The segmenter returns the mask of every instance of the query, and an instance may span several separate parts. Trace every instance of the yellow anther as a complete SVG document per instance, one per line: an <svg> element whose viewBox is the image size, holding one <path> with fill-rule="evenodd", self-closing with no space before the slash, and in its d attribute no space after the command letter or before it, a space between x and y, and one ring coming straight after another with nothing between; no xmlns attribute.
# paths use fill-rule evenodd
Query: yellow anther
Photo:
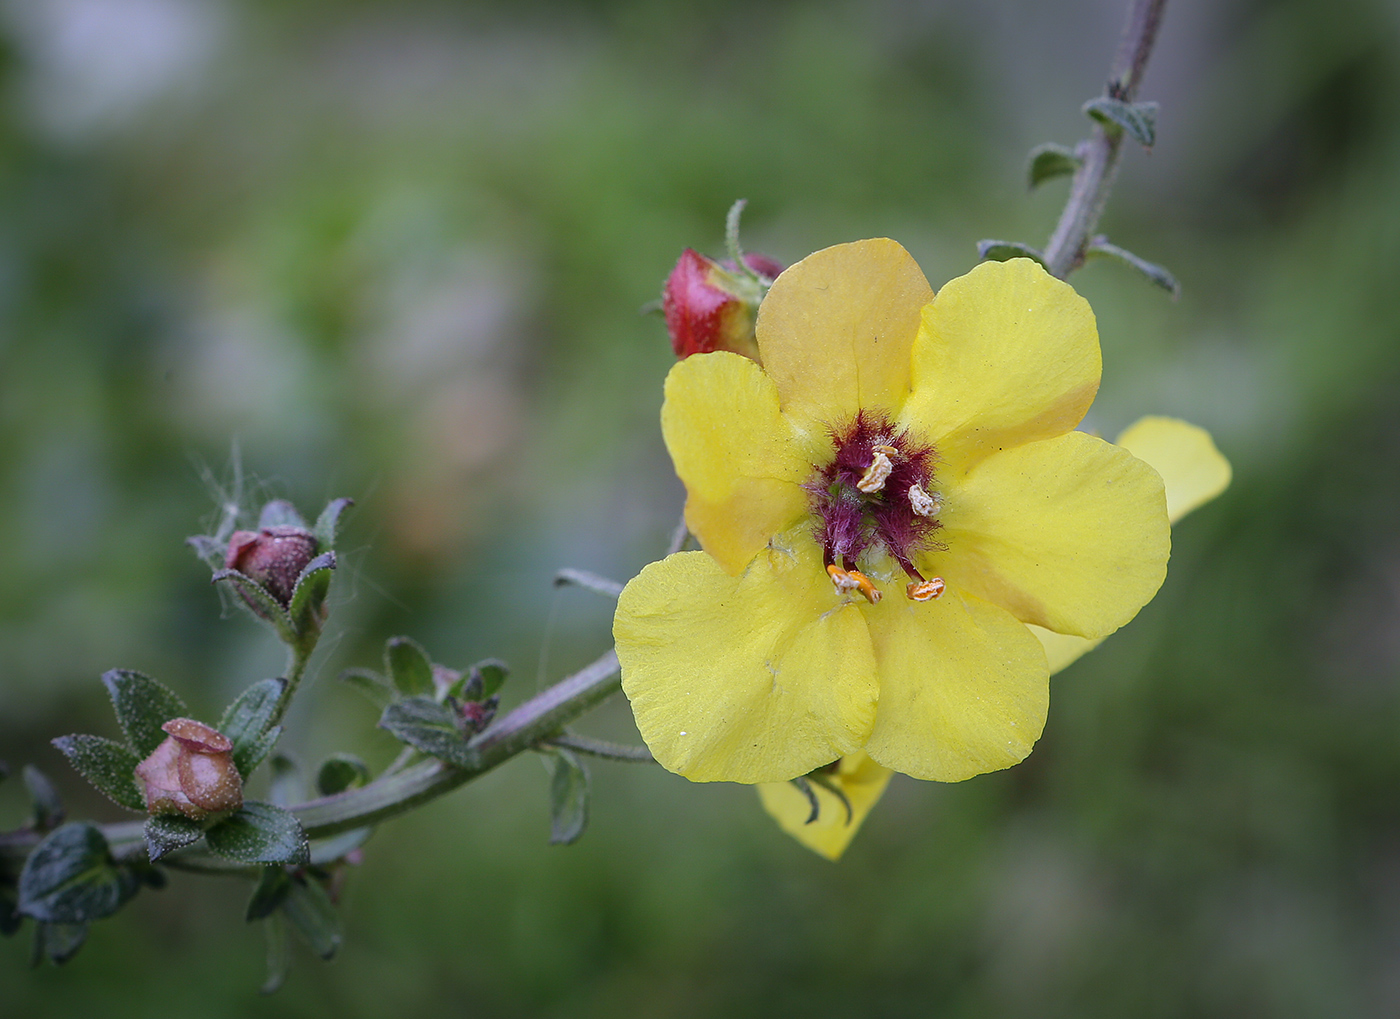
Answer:
<svg viewBox="0 0 1400 1019"><path fill-rule="evenodd" d="M930 601L939 598L945 590L945 583L941 578L935 577L928 580L909 583L906 588L907 597L911 600L918 602Z"/></svg>
<svg viewBox="0 0 1400 1019"><path fill-rule="evenodd" d="M856 486L860 491L869 494L881 491L893 469L893 465L889 455L884 451L891 447L876 447L870 464Z"/></svg>
<svg viewBox="0 0 1400 1019"><path fill-rule="evenodd" d="M831 563L826 569L838 593L845 594L856 590L872 604L878 602L882 596L881 592L864 574L857 570L845 570Z"/></svg>
<svg viewBox="0 0 1400 1019"><path fill-rule="evenodd" d="M941 497L937 493L929 494L916 482L910 486L907 493L910 504L915 514L928 518L934 517L940 512L942 505Z"/></svg>

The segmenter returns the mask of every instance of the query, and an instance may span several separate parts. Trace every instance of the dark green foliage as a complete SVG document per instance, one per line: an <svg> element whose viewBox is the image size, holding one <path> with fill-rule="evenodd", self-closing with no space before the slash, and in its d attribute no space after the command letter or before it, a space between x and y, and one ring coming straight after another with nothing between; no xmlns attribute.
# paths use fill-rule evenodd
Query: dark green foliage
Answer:
<svg viewBox="0 0 1400 1019"><path fill-rule="evenodd" d="M384 655L385 668L394 685L401 694L407 697L434 694L434 687L431 661L423 647L411 638L402 636L391 638L386 644Z"/></svg>
<svg viewBox="0 0 1400 1019"><path fill-rule="evenodd" d="M347 789L362 786L370 780L370 770L363 760L352 754L340 753L325 760L318 771L316 784L318 792L324 796L334 795Z"/></svg>
<svg viewBox="0 0 1400 1019"><path fill-rule="evenodd" d="M112 915L138 890L139 882L130 869L116 865L109 854L107 841L94 825L75 821L51 832L30 854L21 873L18 886L18 911L32 919L57 924L82 924Z"/></svg>
<svg viewBox="0 0 1400 1019"><path fill-rule="evenodd" d="M142 812L146 810L144 797L136 782L134 770L141 761L125 746L99 736L76 734L53 739L52 743L84 778L112 801L129 809Z"/></svg>
<svg viewBox="0 0 1400 1019"><path fill-rule="evenodd" d="M152 815L145 823L144 830L149 860L155 862L174 850L190 845L199 840L203 834L203 828L199 823L179 815L169 814Z"/></svg>
<svg viewBox="0 0 1400 1019"><path fill-rule="evenodd" d="M1089 116L1112 130L1123 130L1131 138L1146 148L1151 148L1155 143L1155 129L1158 106L1156 102L1129 103L1106 97L1101 97L1084 104L1083 111Z"/></svg>
<svg viewBox="0 0 1400 1019"><path fill-rule="evenodd" d="M555 748L546 753L551 762L550 801L551 826L550 843L567 845L576 842L582 835L587 825L589 809L589 776L584 766L574 754L567 749Z"/></svg>
<svg viewBox="0 0 1400 1019"><path fill-rule="evenodd" d="M308 861L308 843L301 825L289 811L269 803L246 800L242 807L228 818L209 828L204 834L210 850L221 856L244 863L282 863L300 865Z"/></svg>
<svg viewBox="0 0 1400 1019"><path fill-rule="evenodd" d="M1033 190L1043 182L1063 176L1072 176L1082 164L1082 160L1070 148L1052 143L1045 143L1033 149L1028 159L1027 168L1028 187Z"/></svg>
<svg viewBox="0 0 1400 1019"><path fill-rule="evenodd" d="M175 693L149 676L131 670L113 669L104 674L102 679L113 705L120 725L137 757L144 760L167 738L160 726L175 717L188 717L190 711Z"/></svg>
<svg viewBox="0 0 1400 1019"><path fill-rule="evenodd" d="M242 693L226 710L217 727L233 744L233 761L241 776L246 779L272 748L280 731L280 727L268 728L286 688L286 680L279 678L268 678L254 684Z"/></svg>
<svg viewBox="0 0 1400 1019"><path fill-rule="evenodd" d="M474 765L474 755L468 748L459 711L449 704L441 704L429 697L406 697L388 706L382 714L379 725L400 740L427 754L464 767Z"/></svg>

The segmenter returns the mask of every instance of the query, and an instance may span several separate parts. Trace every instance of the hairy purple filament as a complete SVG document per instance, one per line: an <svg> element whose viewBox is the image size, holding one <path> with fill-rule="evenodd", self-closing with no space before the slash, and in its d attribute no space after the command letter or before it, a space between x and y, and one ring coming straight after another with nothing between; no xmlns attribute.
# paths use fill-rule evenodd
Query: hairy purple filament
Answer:
<svg viewBox="0 0 1400 1019"><path fill-rule="evenodd" d="M940 522L915 510L919 500L909 494L915 485L924 493L932 492L937 451L914 440L906 430L897 429L886 416L861 410L850 424L830 429L835 454L804 486L810 495L812 511L820 520L815 539L823 546L825 565L839 564L844 571L856 570L861 556L874 547L882 547L916 583L926 580L911 562L916 553L939 546L931 539ZM872 466L884 455L891 466L882 484L875 491L862 491L861 483L872 486ZM874 481L882 471L874 471Z"/></svg>

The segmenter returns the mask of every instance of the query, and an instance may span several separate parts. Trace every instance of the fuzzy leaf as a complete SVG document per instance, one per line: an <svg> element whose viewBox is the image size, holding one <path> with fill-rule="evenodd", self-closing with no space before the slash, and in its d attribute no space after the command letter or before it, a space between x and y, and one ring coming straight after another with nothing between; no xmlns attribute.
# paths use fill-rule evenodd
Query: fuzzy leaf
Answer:
<svg viewBox="0 0 1400 1019"><path fill-rule="evenodd" d="M75 734L56 738L50 742L65 755L74 768L103 795L119 805L140 812L146 809L144 797L136 783L134 772L140 761L126 746L96 735Z"/></svg>
<svg viewBox="0 0 1400 1019"><path fill-rule="evenodd" d="M1083 110L1087 115L1108 127L1121 129L1142 146L1150 149L1155 143L1155 126L1158 104L1154 102L1130 103L1107 97L1100 97L1085 103Z"/></svg>
<svg viewBox="0 0 1400 1019"><path fill-rule="evenodd" d="M1027 257L1044 266L1044 257L1041 252L1027 245L1017 242L988 239L977 242L979 257L985 260L1005 261L1018 257Z"/></svg>
<svg viewBox="0 0 1400 1019"><path fill-rule="evenodd" d="M397 636L386 641L384 656L386 670L399 692L406 696L431 695L434 691L433 675L431 661L426 651L418 642L407 636Z"/></svg>
<svg viewBox="0 0 1400 1019"><path fill-rule="evenodd" d="M335 548L337 543L340 520L345 511L354 506L354 500L349 498L339 498L328 503L316 521L313 531L322 549L330 550Z"/></svg>
<svg viewBox="0 0 1400 1019"><path fill-rule="evenodd" d="M318 883L299 877L293 877L288 893L282 904L282 913L318 956L327 960L333 957L340 946L342 938L339 918L327 894Z"/></svg>
<svg viewBox="0 0 1400 1019"><path fill-rule="evenodd" d="M350 668L341 673L340 680L361 693L382 709L395 700L397 691L380 674L371 670L359 668Z"/></svg>
<svg viewBox="0 0 1400 1019"><path fill-rule="evenodd" d="M354 755L346 753L337 753L323 762L319 769L316 783L319 793L324 796L330 796L351 788L357 788L366 784L370 778L370 770L363 760Z"/></svg>
<svg viewBox="0 0 1400 1019"><path fill-rule="evenodd" d="M1067 147L1051 143L1047 143L1036 147L1030 154L1027 167L1028 187L1033 190L1043 182L1062 176L1072 176L1082 164L1082 159Z"/></svg>
<svg viewBox="0 0 1400 1019"><path fill-rule="evenodd" d="M204 833L201 825L194 821L179 815L171 814L150 816L143 829L147 846L149 860L154 863L169 853L198 841Z"/></svg>
<svg viewBox="0 0 1400 1019"><path fill-rule="evenodd" d="M263 506L260 513L258 524L258 530L275 527L294 527L306 530L307 524L293 504L286 500L270 500Z"/></svg>
<svg viewBox="0 0 1400 1019"><path fill-rule="evenodd" d="M104 674L102 679L111 699L120 725L131 748L139 759L147 758L167 737L160 727L172 718L188 716L189 710L181 699L164 685L141 673L128 670L114 669Z"/></svg>
<svg viewBox="0 0 1400 1019"><path fill-rule="evenodd" d="M237 601L255 616L271 624L283 643L296 644L296 632L290 615L270 592L251 578L236 570L224 569L214 573L211 581L215 583L227 582L242 596Z"/></svg>
<svg viewBox="0 0 1400 1019"><path fill-rule="evenodd" d="M1180 285L1172 273L1163 267L1147 261L1125 249L1107 242L1105 238L1096 238L1088 247L1086 253L1091 256L1112 257L1126 264L1144 275L1149 281L1168 292L1175 298L1180 296Z"/></svg>
<svg viewBox="0 0 1400 1019"><path fill-rule="evenodd" d="M246 908L245 919L250 922L268 918L285 899L291 885L291 879L284 867L277 865L271 865L263 868L261 877Z"/></svg>
<svg viewBox="0 0 1400 1019"><path fill-rule="evenodd" d="M337 562L335 552L327 551L315 557L308 563L299 576L288 606L288 613L299 633L319 633L321 619L319 613L326 597Z"/></svg>
<svg viewBox="0 0 1400 1019"><path fill-rule="evenodd" d="M266 977L258 992L264 995L273 994L282 986L290 966L290 954L284 918L279 914L274 914L266 919L263 924L266 940Z"/></svg>
<svg viewBox="0 0 1400 1019"><path fill-rule="evenodd" d="M509 675L509 667L502 661L495 659L488 659L470 666L469 676L473 680L479 676L481 681L480 691L473 699L484 700L490 697L500 689Z"/></svg>
<svg viewBox="0 0 1400 1019"><path fill-rule="evenodd" d="M286 679L269 678L260 681L247 688L225 711L217 727L233 744L232 756L235 765L244 780L271 749L271 743L264 738L269 734L268 727L275 713L286 686Z"/></svg>
<svg viewBox="0 0 1400 1019"><path fill-rule="evenodd" d="M410 697L388 706L380 717L379 727L386 729L400 740L427 754L466 768L474 763L475 755L468 748L467 742L459 726L458 715L451 706L438 703L429 697Z"/></svg>
<svg viewBox="0 0 1400 1019"><path fill-rule="evenodd" d="M43 923L82 924L114 914L138 890L139 881L128 868L119 867L112 861L105 836L92 824L74 822L58 828L38 844L26 860L18 882L18 911Z"/></svg>
<svg viewBox="0 0 1400 1019"><path fill-rule="evenodd" d="M548 752L553 761L550 788L551 814L551 844L572 844L582 836L587 824L589 803L588 774L581 762L570 751L556 748Z"/></svg>
<svg viewBox="0 0 1400 1019"><path fill-rule="evenodd" d="M280 863L304 866L308 859L308 844L304 830L293 814L273 804L247 800L239 811L206 831L205 836L211 852L244 863Z"/></svg>
<svg viewBox="0 0 1400 1019"><path fill-rule="evenodd" d="M33 826L40 831L46 831L61 825L66 813L60 795L48 777L35 766L26 764L22 770L22 776L33 806Z"/></svg>

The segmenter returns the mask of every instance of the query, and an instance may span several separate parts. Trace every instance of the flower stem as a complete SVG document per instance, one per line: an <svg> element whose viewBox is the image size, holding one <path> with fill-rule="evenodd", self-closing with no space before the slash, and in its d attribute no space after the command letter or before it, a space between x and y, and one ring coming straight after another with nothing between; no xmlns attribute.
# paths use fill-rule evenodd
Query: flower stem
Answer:
<svg viewBox="0 0 1400 1019"><path fill-rule="evenodd" d="M1075 150L1082 163L1074 175L1069 198L1044 252L1045 265L1054 276L1064 279L1083 264L1087 245L1093 236L1113 185L1120 162L1124 131L1097 123L1091 137L1081 142ZM1135 97L1156 38L1166 0L1132 0L1121 41L1111 70L1105 95L1130 103Z"/></svg>

